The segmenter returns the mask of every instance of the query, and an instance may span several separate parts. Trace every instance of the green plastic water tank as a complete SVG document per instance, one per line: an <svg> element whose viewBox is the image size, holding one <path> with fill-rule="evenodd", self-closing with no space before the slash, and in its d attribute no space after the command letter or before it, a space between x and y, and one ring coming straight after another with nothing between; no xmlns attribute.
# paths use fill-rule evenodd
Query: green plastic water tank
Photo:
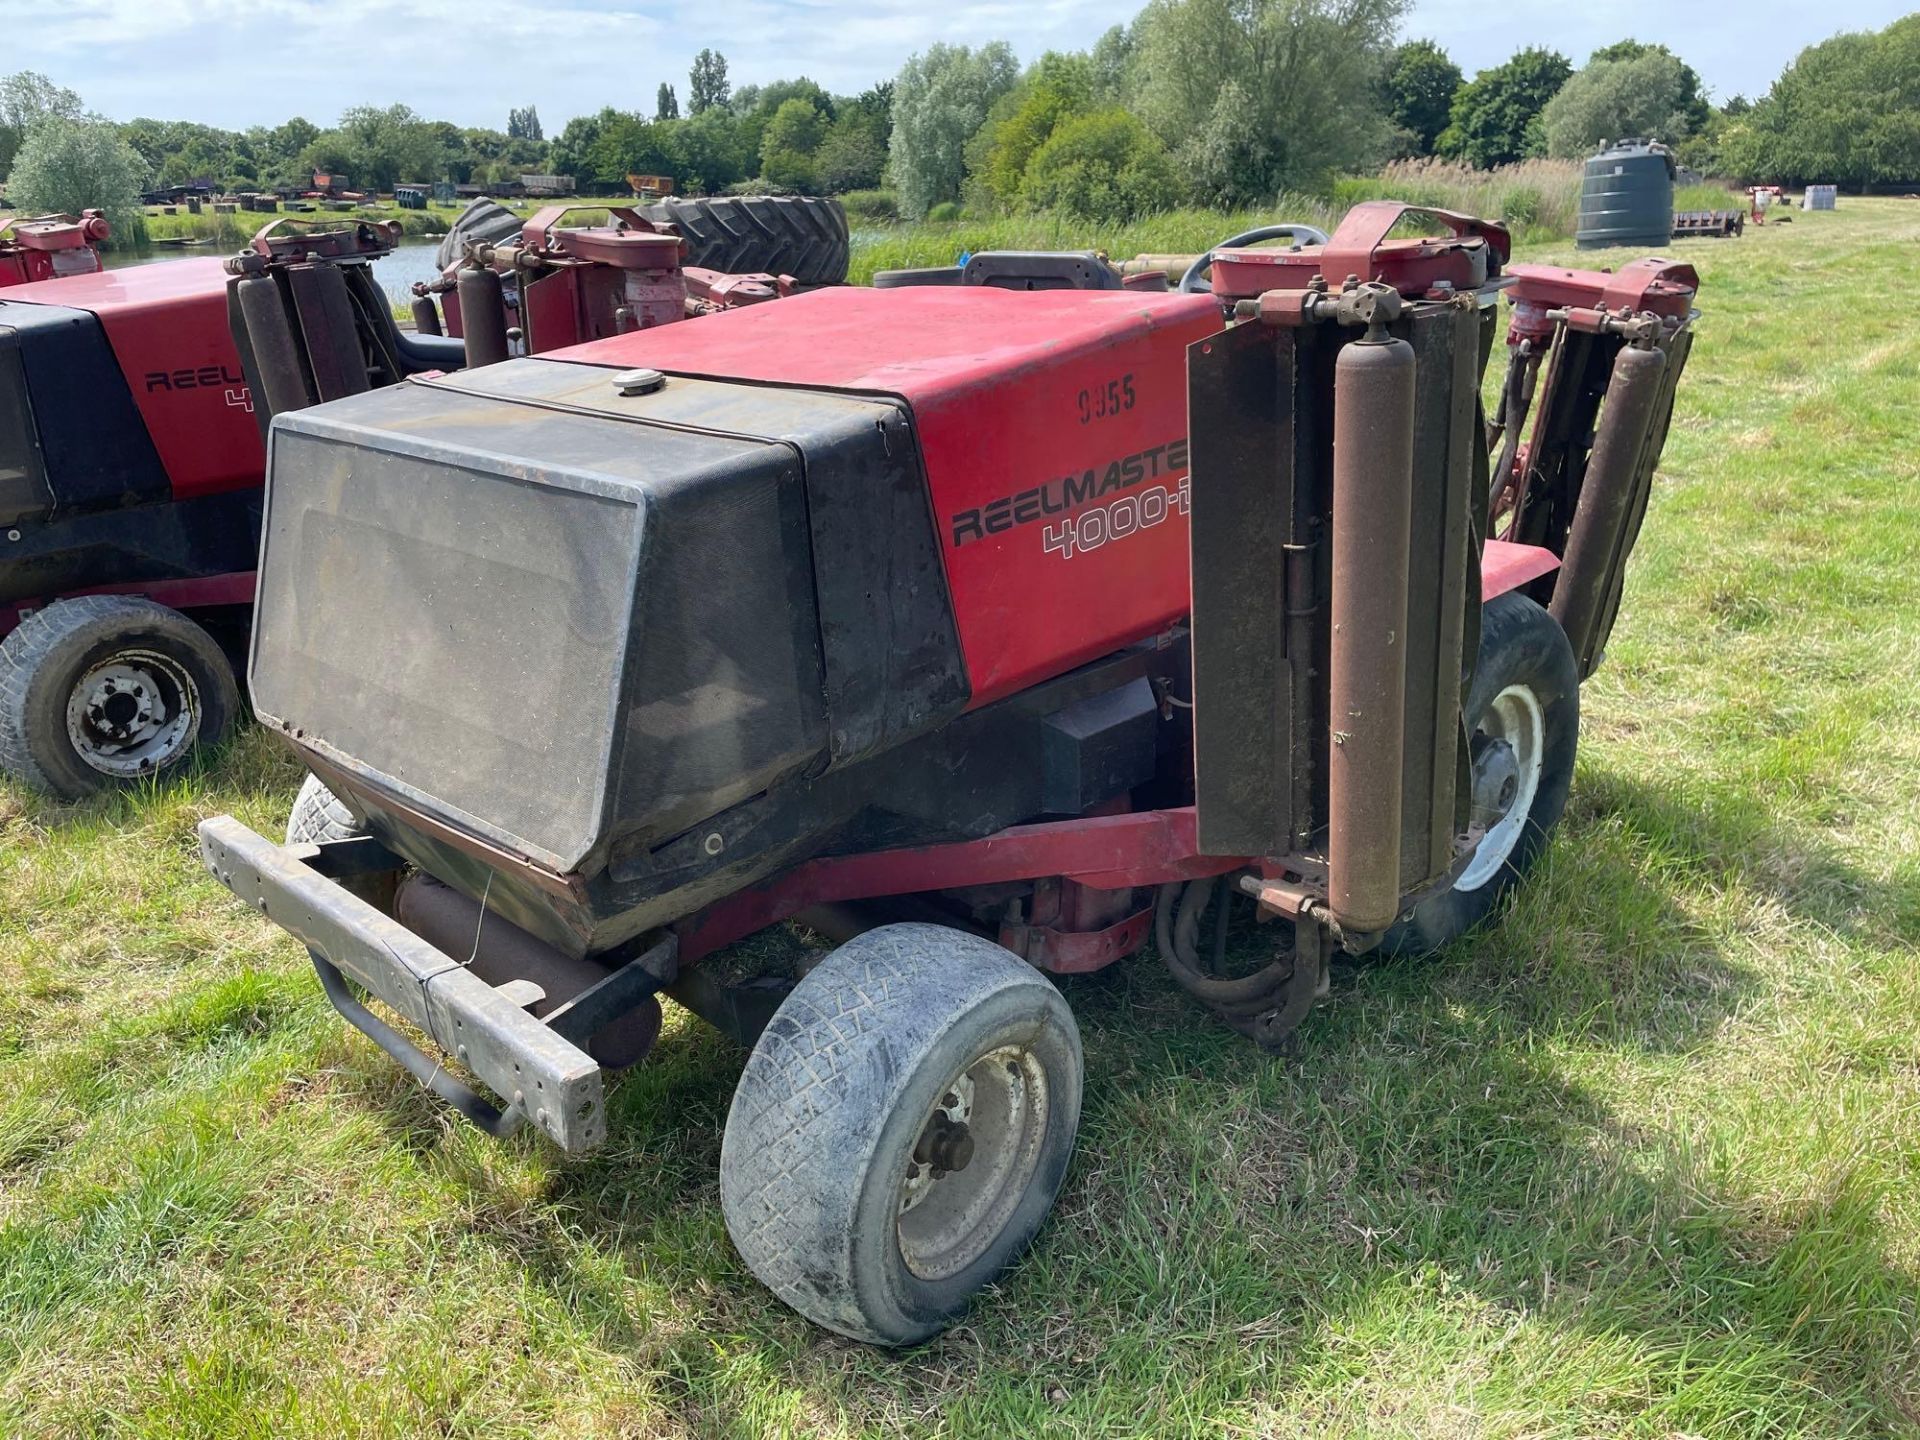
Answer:
<svg viewBox="0 0 1920 1440"><path fill-rule="evenodd" d="M1576 241L1580 249L1611 246L1664 247L1672 238L1675 161L1670 149L1656 142L1629 138L1606 146L1585 164Z"/></svg>

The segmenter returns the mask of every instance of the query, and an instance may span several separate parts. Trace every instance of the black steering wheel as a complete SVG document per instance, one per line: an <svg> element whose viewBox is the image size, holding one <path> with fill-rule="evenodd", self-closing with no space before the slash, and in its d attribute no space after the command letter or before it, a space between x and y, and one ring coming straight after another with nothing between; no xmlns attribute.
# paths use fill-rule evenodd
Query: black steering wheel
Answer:
<svg viewBox="0 0 1920 1440"><path fill-rule="evenodd" d="M1209 289L1208 278L1213 252L1220 249L1238 248L1273 239L1289 238L1297 245L1326 245L1330 237L1317 227L1309 224L1289 222L1258 227L1239 234L1219 243L1198 257L1182 276L1177 288L1181 293L1200 293Z"/></svg>

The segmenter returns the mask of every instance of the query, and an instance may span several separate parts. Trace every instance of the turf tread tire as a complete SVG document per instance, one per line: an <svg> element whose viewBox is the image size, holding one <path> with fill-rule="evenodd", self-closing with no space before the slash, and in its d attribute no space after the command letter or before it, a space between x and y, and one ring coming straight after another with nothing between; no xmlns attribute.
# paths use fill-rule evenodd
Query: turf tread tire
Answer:
<svg viewBox="0 0 1920 1440"><path fill-rule="evenodd" d="M1430 954L1481 926L1497 913L1543 851L1565 808L1574 770L1579 728L1579 676L1572 649L1562 628L1544 608L1515 591L1497 597L1483 608L1478 656L1465 707L1471 727L1507 686L1527 680L1542 705L1544 720L1542 768L1526 826L1507 861L1495 875L1472 892L1450 888L1427 899L1387 932L1380 950L1387 955Z"/></svg>
<svg viewBox="0 0 1920 1440"><path fill-rule="evenodd" d="M286 826L287 845L332 843L364 838L371 833L316 775L309 774L298 792ZM334 882L342 888L390 916L394 914L398 876L393 872L344 876Z"/></svg>
<svg viewBox="0 0 1920 1440"><path fill-rule="evenodd" d="M308 774L297 795L287 823L285 840L289 844L311 843L318 844L359 838L367 833L350 811L316 775Z"/></svg>
<svg viewBox="0 0 1920 1440"><path fill-rule="evenodd" d="M777 1011L746 1062L725 1126L720 1169L721 1204L730 1235L752 1273L783 1302L820 1325L859 1340L886 1345L914 1344L943 1329L1026 1248L1051 1207L1070 1160L1081 1100L1081 1045L1072 1013L1055 987L1023 961L989 940L935 924L895 924L864 933L832 952L801 980ZM929 1108L964 1064L1015 1031L1041 1059L1048 1075L1048 1125L1033 1176L993 1243L970 1265L941 1281L924 1281L906 1271L895 1230L900 1177Z"/></svg>
<svg viewBox="0 0 1920 1440"><path fill-rule="evenodd" d="M729 273L766 273L789 276L802 285L840 284L846 280L849 264L849 231L845 212L837 200L808 197L736 196L709 198L669 197L643 206L640 213L657 223L672 223L687 242L686 265Z"/></svg>
<svg viewBox="0 0 1920 1440"><path fill-rule="evenodd" d="M154 774L176 767L194 749L219 743L239 709L238 686L229 659L213 637L181 612L134 595L91 595L59 601L33 613L0 643L0 768L34 788L67 800L77 800L124 782L92 769L73 749L66 733L65 708L72 684L110 651L111 642L161 644L190 669L201 694L201 724L194 745Z"/></svg>
<svg viewBox="0 0 1920 1440"><path fill-rule="evenodd" d="M437 266L442 271L462 258L465 243L483 241L498 245L519 237L526 223L520 216L487 196L472 201L455 220L436 251Z"/></svg>

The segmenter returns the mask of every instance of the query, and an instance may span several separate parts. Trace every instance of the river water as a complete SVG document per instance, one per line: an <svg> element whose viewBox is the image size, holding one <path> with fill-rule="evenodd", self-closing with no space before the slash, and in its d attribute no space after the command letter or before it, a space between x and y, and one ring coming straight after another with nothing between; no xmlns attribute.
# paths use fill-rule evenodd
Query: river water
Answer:
<svg viewBox="0 0 1920 1440"><path fill-rule="evenodd" d="M374 272L386 294L394 301L406 303L412 299L411 287L415 282L431 280L439 273L436 259L439 240L435 238L410 238L404 240L389 254L374 262ZM142 250L109 250L102 253L104 262L109 270L187 258L221 255L227 252L216 246L193 247L154 247Z"/></svg>

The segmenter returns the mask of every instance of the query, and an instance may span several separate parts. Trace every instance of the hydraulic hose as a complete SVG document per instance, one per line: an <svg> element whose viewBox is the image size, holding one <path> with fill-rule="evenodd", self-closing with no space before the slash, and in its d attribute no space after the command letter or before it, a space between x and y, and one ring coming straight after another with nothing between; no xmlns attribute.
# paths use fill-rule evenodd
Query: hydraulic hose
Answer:
<svg viewBox="0 0 1920 1440"><path fill-rule="evenodd" d="M1272 1010L1281 1003L1294 972L1292 955L1277 959L1248 977L1222 978L1199 959L1198 946L1200 924L1210 902L1218 891L1221 905L1212 946L1215 967L1224 956L1227 908L1233 893L1229 877L1210 877L1182 883L1174 882L1161 886L1156 899L1156 936L1161 957L1180 986L1211 1009L1230 1019L1251 1019Z"/></svg>

